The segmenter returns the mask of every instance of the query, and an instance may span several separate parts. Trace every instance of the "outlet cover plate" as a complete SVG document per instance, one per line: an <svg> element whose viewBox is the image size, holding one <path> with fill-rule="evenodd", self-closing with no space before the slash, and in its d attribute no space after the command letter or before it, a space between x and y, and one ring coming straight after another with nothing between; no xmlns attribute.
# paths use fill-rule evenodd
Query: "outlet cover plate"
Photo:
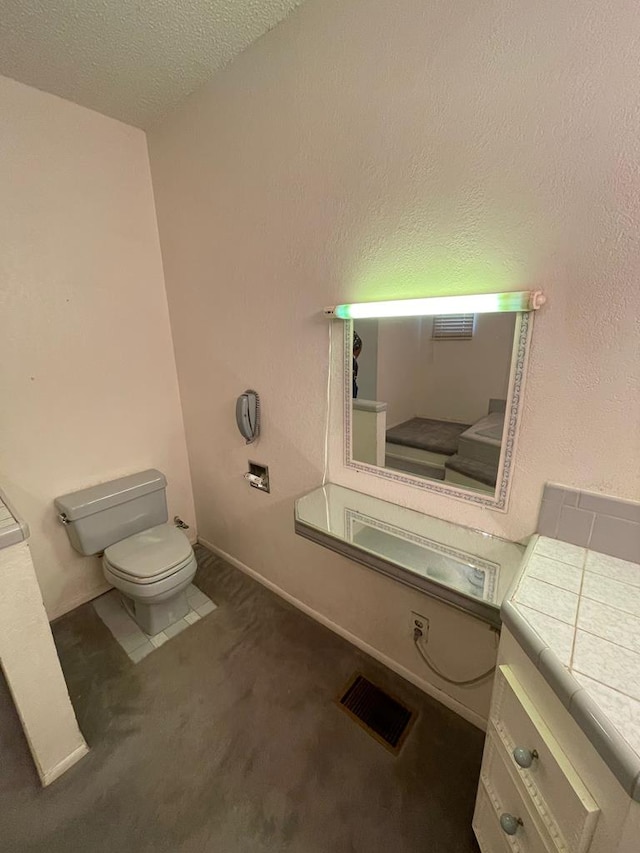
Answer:
<svg viewBox="0 0 640 853"><path fill-rule="evenodd" d="M425 638L428 636L429 626L429 619L426 617L416 612L412 611L410 614L410 626L412 634L414 629L417 627L422 631Z"/></svg>

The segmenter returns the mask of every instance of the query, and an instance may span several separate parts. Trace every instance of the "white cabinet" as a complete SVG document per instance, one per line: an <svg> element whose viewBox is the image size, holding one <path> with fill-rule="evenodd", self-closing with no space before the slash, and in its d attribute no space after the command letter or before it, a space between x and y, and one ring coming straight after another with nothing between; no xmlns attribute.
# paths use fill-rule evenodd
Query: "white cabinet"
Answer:
<svg viewBox="0 0 640 853"><path fill-rule="evenodd" d="M504 664L498 668L490 716L490 732L510 769L517 784L536 813L542 826L553 842L555 849L587 853L599 814L598 806L563 750L509 667Z"/></svg>
<svg viewBox="0 0 640 853"><path fill-rule="evenodd" d="M493 851L495 846L493 836L500 837L501 843L497 850L510 850L514 853L553 853L554 848L552 842L536 817L535 811L511 773L500 746L493 736L489 733L486 744L478 798L482 814L476 810L473 825L484 851ZM484 836L491 834L491 844L483 846Z"/></svg>
<svg viewBox="0 0 640 853"><path fill-rule="evenodd" d="M640 824L640 804L631 800L540 674L507 630L503 629L473 827L483 853L627 853L640 850L637 828Z"/></svg>

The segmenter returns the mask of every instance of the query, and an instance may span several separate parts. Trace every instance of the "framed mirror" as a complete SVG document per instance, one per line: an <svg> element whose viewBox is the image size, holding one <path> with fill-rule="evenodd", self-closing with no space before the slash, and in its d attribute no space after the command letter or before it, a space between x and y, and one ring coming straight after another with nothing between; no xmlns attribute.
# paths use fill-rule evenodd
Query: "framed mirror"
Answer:
<svg viewBox="0 0 640 853"><path fill-rule="evenodd" d="M531 311L357 318L344 321L344 431L345 465L349 468L496 509L506 510L518 429L532 319Z"/></svg>

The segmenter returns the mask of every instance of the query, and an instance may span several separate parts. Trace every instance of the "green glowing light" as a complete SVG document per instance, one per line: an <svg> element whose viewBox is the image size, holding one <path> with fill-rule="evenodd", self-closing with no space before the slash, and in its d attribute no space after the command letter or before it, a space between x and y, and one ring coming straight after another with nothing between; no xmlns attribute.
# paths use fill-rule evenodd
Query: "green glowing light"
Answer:
<svg viewBox="0 0 640 853"><path fill-rule="evenodd" d="M340 319L354 319L384 317L395 317L429 315L445 315L449 314L515 312L535 310L543 303L544 297L536 291L496 293L396 300L338 305L326 312Z"/></svg>

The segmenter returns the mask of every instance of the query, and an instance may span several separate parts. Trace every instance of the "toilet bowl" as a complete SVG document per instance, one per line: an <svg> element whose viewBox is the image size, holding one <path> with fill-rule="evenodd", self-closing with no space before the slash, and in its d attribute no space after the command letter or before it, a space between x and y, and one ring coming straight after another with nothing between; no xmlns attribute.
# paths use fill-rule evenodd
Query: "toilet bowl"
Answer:
<svg viewBox="0 0 640 853"><path fill-rule="evenodd" d="M107 581L120 591L124 605L134 619L147 634L155 635L186 615L189 610L185 591L193 579L197 568L194 552L187 538L181 530L169 524L162 524L136 534L110 546L105 550L102 561L103 572Z"/></svg>
<svg viewBox="0 0 640 853"><path fill-rule="evenodd" d="M102 565L105 579L120 591L124 605L137 623L147 634L154 635L185 616L189 610L185 592L196 572L196 560L192 547L183 531L167 523L166 480L161 471L151 469L74 492L55 499L59 520L65 527L72 546L83 555L103 554Z"/></svg>

